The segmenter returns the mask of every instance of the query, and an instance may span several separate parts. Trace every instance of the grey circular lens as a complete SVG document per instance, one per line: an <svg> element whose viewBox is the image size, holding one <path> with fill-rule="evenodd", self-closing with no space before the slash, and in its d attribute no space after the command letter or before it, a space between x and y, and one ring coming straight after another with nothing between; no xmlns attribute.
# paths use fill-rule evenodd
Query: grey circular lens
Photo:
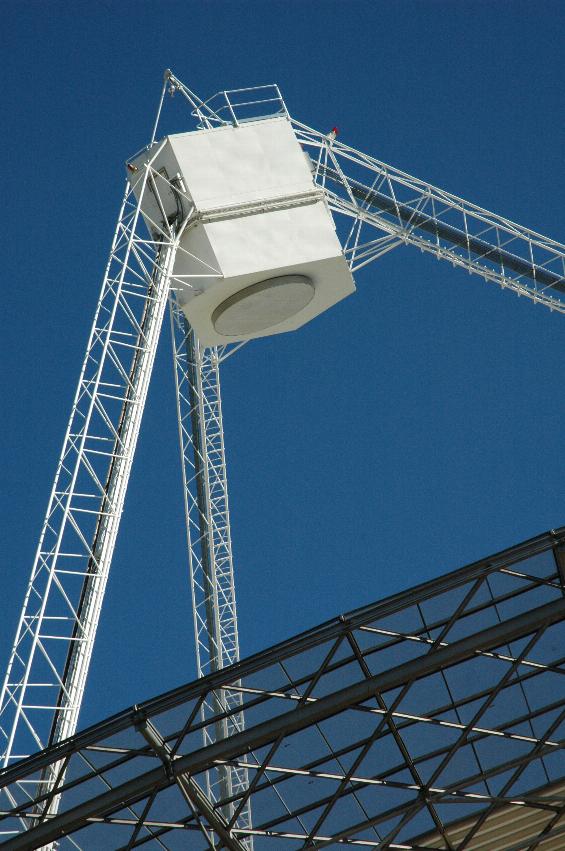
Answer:
<svg viewBox="0 0 565 851"><path fill-rule="evenodd" d="M227 337L237 337L256 333L274 327L298 313L313 300L315 290L311 279L302 275L285 275L260 281L237 292L216 307L212 314L212 323L218 333Z"/></svg>

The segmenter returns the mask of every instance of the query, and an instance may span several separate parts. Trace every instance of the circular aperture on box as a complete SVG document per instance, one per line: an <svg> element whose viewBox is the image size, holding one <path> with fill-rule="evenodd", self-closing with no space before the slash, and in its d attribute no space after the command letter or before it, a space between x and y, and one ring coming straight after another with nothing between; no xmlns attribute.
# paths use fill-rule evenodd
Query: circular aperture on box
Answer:
<svg viewBox="0 0 565 851"><path fill-rule="evenodd" d="M227 337L238 337L261 332L280 324L305 308L313 300L315 289L310 277L302 275L285 275L264 280L244 288L228 298L215 308L212 314L212 323L217 333Z"/></svg>

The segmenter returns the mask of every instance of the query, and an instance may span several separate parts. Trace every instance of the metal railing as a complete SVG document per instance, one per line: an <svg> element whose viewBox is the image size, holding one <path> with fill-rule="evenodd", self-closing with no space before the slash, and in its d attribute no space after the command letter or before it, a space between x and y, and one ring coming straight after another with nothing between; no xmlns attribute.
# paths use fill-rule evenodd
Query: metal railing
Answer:
<svg viewBox="0 0 565 851"><path fill-rule="evenodd" d="M221 91L216 93L193 109L192 114L199 122L200 128L209 127L211 122L220 125L230 125L237 126L248 121L277 117L288 117L288 112L279 88L275 83L262 86Z"/></svg>

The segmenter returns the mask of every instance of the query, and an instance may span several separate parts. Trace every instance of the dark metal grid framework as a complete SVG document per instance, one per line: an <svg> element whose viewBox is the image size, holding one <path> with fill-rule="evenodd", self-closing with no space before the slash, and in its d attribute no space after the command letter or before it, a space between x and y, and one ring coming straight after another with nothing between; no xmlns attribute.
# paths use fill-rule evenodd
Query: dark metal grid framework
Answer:
<svg viewBox="0 0 565 851"><path fill-rule="evenodd" d="M345 845L364 848L457 851L552 851L565 848L565 769L563 757L565 714L563 657L565 527L320 626L238 664L128 710L1 772L0 786L15 805L0 814L5 849L34 849L60 840L57 847L93 849L242 849L248 832L233 826L249 800L252 805L255 849L301 849ZM203 748L202 723L215 725L221 718L201 718L201 704L226 706L218 696L225 690L241 692L247 729ZM244 794L212 804L204 793L204 772L228 764L247 768L250 786ZM48 795L31 797L48 777L59 778ZM59 796L58 813L53 815L53 795Z"/></svg>

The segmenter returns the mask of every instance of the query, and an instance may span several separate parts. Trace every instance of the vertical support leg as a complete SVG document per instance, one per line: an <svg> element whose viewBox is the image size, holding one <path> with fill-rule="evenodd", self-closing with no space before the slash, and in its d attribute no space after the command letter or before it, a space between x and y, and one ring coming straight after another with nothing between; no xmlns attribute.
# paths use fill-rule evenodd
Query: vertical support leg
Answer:
<svg viewBox="0 0 565 851"><path fill-rule="evenodd" d="M0 750L4 766L69 736L75 732L124 502L166 304L176 245L173 235L148 238L140 214L141 206L127 185L123 202L49 503L0 699ZM52 777L43 776L37 781L46 793L51 787ZM56 808L56 797L50 807Z"/></svg>
<svg viewBox="0 0 565 851"><path fill-rule="evenodd" d="M220 356L218 348L203 347L188 324L175 299L171 295L170 305L185 510L198 677L216 671L239 660L239 649L235 593L219 371ZM225 738L243 728L242 697L239 691L225 689L214 694L213 701L203 706L203 721L211 721L204 728L204 743ZM227 766L220 766L208 776L208 793L214 801L231 799L244 794L248 786L248 770ZM238 827L250 827L250 811L247 805L238 818ZM225 807L225 815L228 819L234 809L232 804Z"/></svg>

